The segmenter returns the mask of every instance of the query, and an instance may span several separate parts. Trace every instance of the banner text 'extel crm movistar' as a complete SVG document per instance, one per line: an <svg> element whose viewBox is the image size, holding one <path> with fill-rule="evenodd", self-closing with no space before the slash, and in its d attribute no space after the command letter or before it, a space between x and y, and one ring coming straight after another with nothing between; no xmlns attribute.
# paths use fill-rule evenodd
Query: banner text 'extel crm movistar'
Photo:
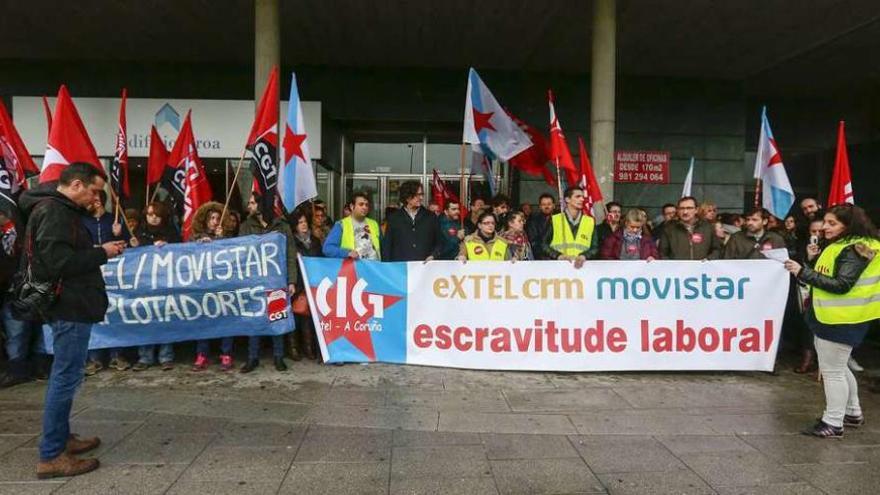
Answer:
<svg viewBox="0 0 880 495"><path fill-rule="evenodd" d="M566 262L478 262L382 263L332 259L300 258L310 292L310 303L324 358L331 362L387 362L483 369L580 371L594 370L772 370L776 354L790 278L781 263L769 260L690 262L588 262L579 270Z"/></svg>

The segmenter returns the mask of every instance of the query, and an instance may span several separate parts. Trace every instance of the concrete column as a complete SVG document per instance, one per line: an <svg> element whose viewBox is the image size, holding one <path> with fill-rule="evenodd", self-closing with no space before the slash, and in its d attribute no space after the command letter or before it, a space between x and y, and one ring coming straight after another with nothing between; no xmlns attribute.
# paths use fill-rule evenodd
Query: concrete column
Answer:
<svg viewBox="0 0 880 495"><path fill-rule="evenodd" d="M254 94L255 104L259 101L265 86L268 77L273 67L280 64L280 0L254 0L255 14L254 64L255 68L254 77L255 77Z"/></svg>
<svg viewBox="0 0 880 495"><path fill-rule="evenodd" d="M616 0L593 0L592 49L591 80L591 130L590 145L594 170L606 202L614 197L614 182L613 177L615 142L616 46Z"/></svg>

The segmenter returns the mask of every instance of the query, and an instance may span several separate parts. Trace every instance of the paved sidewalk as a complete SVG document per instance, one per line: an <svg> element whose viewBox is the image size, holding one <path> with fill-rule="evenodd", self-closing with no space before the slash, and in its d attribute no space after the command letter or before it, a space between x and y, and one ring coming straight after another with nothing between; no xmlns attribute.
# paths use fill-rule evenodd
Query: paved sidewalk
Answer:
<svg viewBox="0 0 880 495"><path fill-rule="evenodd" d="M96 453L103 465L97 472L71 479L40 482L33 476L44 384L33 383L0 392L0 494L75 493L178 494L211 493L383 494L448 493L462 494L579 493L807 494L880 492L880 424L880 396L861 392L869 420L867 427L848 432L843 440L819 440L796 434L821 413L821 386L809 378L784 372L779 376L757 373L626 373L580 374L492 372L382 365L334 367L295 363L287 373L278 373L265 365L253 374L190 373L181 366L173 372L103 373L88 379L76 406L75 431L85 435L100 435L105 443Z"/></svg>

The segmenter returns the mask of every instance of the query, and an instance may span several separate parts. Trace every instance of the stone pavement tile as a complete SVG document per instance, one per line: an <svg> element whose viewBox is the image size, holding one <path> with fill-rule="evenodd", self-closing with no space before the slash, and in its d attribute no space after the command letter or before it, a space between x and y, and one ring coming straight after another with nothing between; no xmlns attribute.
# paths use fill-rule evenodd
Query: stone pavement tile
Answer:
<svg viewBox="0 0 880 495"><path fill-rule="evenodd" d="M842 441L830 441L802 435L749 435L741 438L746 442L780 464L832 464L867 461L877 457L877 448L867 447L846 448Z"/></svg>
<svg viewBox="0 0 880 495"><path fill-rule="evenodd" d="M391 479L390 495L497 495L498 491L495 485L495 480L490 476L470 478L452 477L439 479L435 478Z"/></svg>
<svg viewBox="0 0 880 495"><path fill-rule="evenodd" d="M488 433L522 433L545 434L573 434L577 431L567 416L563 415L539 414L494 413L469 413L453 411L440 411L439 431L483 432Z"/></svg>
<svg viewBox="0 0 880 495"><path fill-rule="evenodd" d="M242 481L238 482L218 481L178 481L166 492L166 495L186 495L199 494L224 495L260 495L272 493L276 493L281 482L248 482Z"/></svg>
<svg viewBox="0 0 880 495"><path fill-rule="evenodd" d="M388 493L389 477L389 462L373 463L297 463L292 465L278 493L288 495L311 494L356 495L383 495Z"/></svg>
<svg viewBox="0 0 880 495"><path fill-rule="evenodd" d="M532 494L577 493L604 493L605 489L601 483L585 464L579 459L555 459L507 460L491 461L491 466L499 491L503 495Z"/></svg>
<svg viewBox="0 0 880 495"><path fill-rule="evenodd" d="M815 424L816 415L808 413L775 413L771 414L729 415L715 415L705 416L704 419L718 434L756 435L775 434L794 434L799 433L804 429Z"/></svg>
<svg viewBox="0 0 880 495"><path fill-rule="evenodd" d="M127 422L137 422L146 420L152 413L151 411L120 409L115 409L99 407L88 407L76 414L72 419L78 421L99 422L103 421L112 422L122 421Z"/></svg>
<svg viewBox="0 0 880 495"><path fill-rule="evenodd" d="M845 432L845 437L844 446L880 446L880 433L868 432L860 429L858 430L850 429Z"/></svg>
<svg viewBox="0 0 880 495"><path fill-rule="evenodd" d="M186 434L174 432L165 432L154 430L147 431L140 430L131 434L108 451L101 457L101 461L108 464L119 463L189 463L199 455L206 446L216 438L216 434Z"/></svg>
<svg viewBox="0 0 880 495"><path fill-rule="evenodd" d="M388 407L406 407L427 408L435 410L453 410L473 412L510 412L510 408L501 390L487 390L476 393L468 391L426 391L414 388L394 388L388 390Z"/></svg>
<svg viewBox="0 0 880 495"><path fill-rule="evenodd" d="M311 424L374 428L418 430L433 431L437 429L438 413L434 411L397 408L377 408L366 406L335 406L327 404L322 404L314 407L307 420Z"/></svg>
<svg viewBox="0 0 880 495"><path fill-rule="evenodd" d="M180 477L180 481L224 481L232 483L243 482L260 482L280 484L293 460L296 450L292 447L237 447L211 446L198 456Z"/></svg>
<svg viewBox="0 0 880 495"><path fill-rule="evenodd" d="M571 444L566 436L560 435L507 434L481 434L489 460L518 459L549 459L553 458L578 457L578 453Z"/></svg>
<svg viewBox="0 0 880 495"><path fill-rule="evenodd" d="M651 410L651 413L632 413L628 411L602 411L585 414L574 414L569 416L577 429L578 433L589 435L717 435L716 431L707 423L703 417L683 415L675 411Z"/></svg>
<svg viewBox="0 0 880 495"><path fill-rule="evenodd" d="M373 388L343 387L334 387L325 394L321 401L327 403L334 405L360 405L376 407L382 407L386 405L386 391Z"/></svg>
<svg viewBox="0 0 880 495"><path fill-rule="evenodd" d="M393 430L393 447L424 447L450 445L482 445L482 439L479 433L442 432L422 431Z"/></svg>
<svg viewBox="0 0 880 495"><path fill-rule="evenodd" d="M823 495L824 492L813 486L807 483L787 483L785 484L774 484L761 486L747 487L719 487L715 489L719 495Z"/></svg>
<svg viewBox="0 0 880 495"><path fill-rule="evenodd" d="M43 401L37 401L15 400L10 400L3 398L5 399L0 399L0 413L5 413L25 411L33 411L42 412L43 408ZM4 390L4 398L7 391L8 390Z"/></svg>
<svg viewBox="0 0 880 495"><path fill-rule="evenodd" d="M110 494L115 493L138 494L163 494L186 467L185 464L118 464L114 465L103 465L94 472L72 478L55 492L55 494Z"/></svg>
<svg viewBox="0 0 880 495"><path fill-rule="evenodd" d="M313 426L306 432L296 457L296 462L383 462L390 460L392 430L347 428L328 428Z"/></svg>
<svg viewBox="0 0 880 495"><path fill-rule="evenodd" d="M61 481L44 481L22 482L4 482L0 481L0 495L48 495L54 492L62 486L67 480Z"/></svg>
<svg viewBox="0 0 880 495"><path fill-rule="evenodd" d="M394 447L392 454L391 476L392 480L419 478L476 477L487 476L491 474L489 464L482 446L438 446L421 448L405 447Z"/></svg>
<svg viewBox="0 0 880 495"><path fill-rule="evenodd" d="M652 495L660 493L672 493L680 495L708 495L716 493L702 479L690 470L675 470L666 472L635 472L598 474L598 477L608 490L610 495Z"/></svg>
<svg viewBox="0 0 880 495"><path fill-rule="evenodd" d="M158 433L207 434L216 433L225 427L229 420L222 418L198 416L157 413L150 416L144 423L141 429L142 431Z"/></svg>
<svg viewBox="0 0 880 495"><path fill-rule="evenodd" d="M41 431L42 411L14 411L8 412L0 413L0 435L13 434L39 434Z"/></svg>
<svg viewBox="0 0 880 495"><path fill-rule="evenodd" d="M796 482L801 480L794 472L778 464L762 454L758 453L738 452L717 452L713 453L685 454L678 457L713 487L726 486L758 486L767 484Z"/></svg>
<svg viewBox="0 0 880 495"><path fill-rule="evenodd" d="M271 421L290 423L297 423L302 422L314 406L303 404L269 401L265 401L218 399L205 399L167 408L170 413L206 417L225 418L231 420L264 422Z"/></svg>
<svg viewBox="0 0 880 495"><path fill-rule="evenodd" d="M603 435L601 436L571 436L571 441L580 454L593 471L598 474L605 473L668 471L686 468L665 446L653 438L644 436L625 436Z"/></svg>
<svg viewBox="0 0 880 495"><path fill-rule="evenodd" d="M878 493L878 486L880 486L880 471L875 464L842 464L830 466L826 465L805 464L788 467L790 469L812 485L830 494L867 494Z"/></svg>
<svg viewBox="0 0 880 495"><path fill-rule="evenodd" d="M556 386L550 381L547 374L526 372L502 372L498 371L490 372L475 370L457 370L445 369L443 381L446 390L455 391L472 391L480 389L499 390L555 390Z"/></svg>
<svg viewBox="0 0 880 495"><path fill-rule="evenodd" d="M213 445L218 445L240 447L251 446L255 447L266 446L298 446L305 432L305 428L301 426L292 426L288 424L251 422L229 422L218 432L218 436Z"/></svg>
<svg viewBox="0 0 880 495"><path fill-rule="evenodd" d="M20 446L21 446L30 442L34 442L38 437L37 435L27 434L23 435L0 435L0 456L9 452Z"/></svg>
<svg viewBox="0 0 880 495"><path fill-rule="evenodd" d="M513 412L543 412L566 411L581 412L593 410L615 409L613 410L631 409L630 405L610 388L590 388L582 390L545 391L527 391L509 390L504 392Z"/></svg>
<svg viewBox="0 0 880 495"><path fill-rule="evenodd" d="M678 436L655 436L655 438L666 446L674 455L719 452L757 452L754 448L738 437L731 435L721 435L717 436L701 435L682 435Z"/></svg>

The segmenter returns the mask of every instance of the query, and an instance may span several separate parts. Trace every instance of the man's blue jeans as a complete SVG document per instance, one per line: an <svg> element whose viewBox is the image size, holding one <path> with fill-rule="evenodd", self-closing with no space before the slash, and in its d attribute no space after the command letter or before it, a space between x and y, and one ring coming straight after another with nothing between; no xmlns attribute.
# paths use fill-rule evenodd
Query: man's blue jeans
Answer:
<svg viewBox="0 0 880 495"><path fill-rule="evenodd" d="M225 337L221 339L221 355L231 355L233 348L233 337ZM211 340L198 340L197 343L196 350L197 354L202 354L206 356L209 354L210 350Z"/></svg>
<svg viewBox="0 0 880 495"><path fill-rule="evenodd" d="M258 360L259 356L261 336L250 336L248 342L248 360ZM273 358L283 358L284 350L284 335L276 335L271 336L273 348Z"/></svg>
<svg viewBox="0 0 880 495"><path fill-rule="evenodd" d="M155 364L156 345L147 345L138 347L139 362L149 365ZM158 358L160 364L168 363L174 361L174 353L173 344L162 344L158 345Z"/></svg>
<svg viewBox="0 0 880 495"><path fill-rule="evenodd" d="M43 435L39 446L40 460L45 461L52 460L64 452L70 433L70 414L74 396L83 378L92 324L58 320L51 323L53 338L54 359L46 393L43 420Z"/></svg>

